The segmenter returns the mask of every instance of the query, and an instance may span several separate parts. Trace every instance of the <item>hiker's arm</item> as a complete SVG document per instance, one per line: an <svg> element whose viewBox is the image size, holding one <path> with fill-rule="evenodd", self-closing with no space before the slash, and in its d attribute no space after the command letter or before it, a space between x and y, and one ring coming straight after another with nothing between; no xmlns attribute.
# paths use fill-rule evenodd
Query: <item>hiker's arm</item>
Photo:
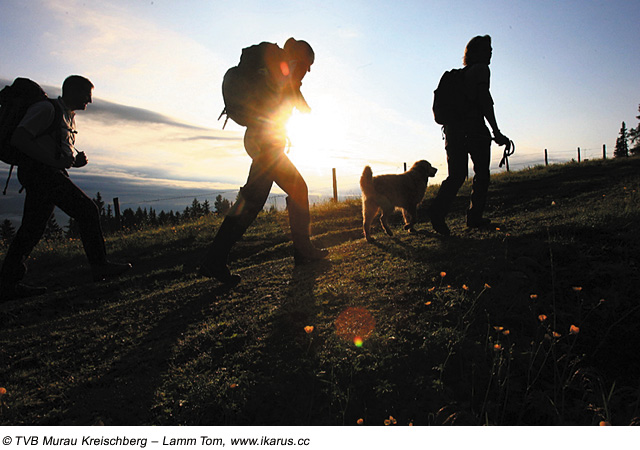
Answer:
<svg viewBox="0 0 640 450"><path fill-rule="evenodd" d="M495 140L498 145L506 145L509 141L509 139L501 133L497 124L497 120L495 115L494 104L489 87L489 81L490 73L487 66L486 73L482 74L477 86L478 90L478 99L484 116L492 129Z"/></svg>
<svg viewBox="0 0 640 450"><path fill-rule="evenodd" d="M55 144L51 136L43 136L37 139L28 131L23 127L18 127L13 134L11 140L11 145L17 148L26 155L46 165L60 169L66 169L71 167L74 162L74 157L62 154L59 159L54 158L55 150L54 152ZM48 145L40 145L45 142Z"/></svg>
<svg viewBox="0 0 640 450"><path fill-rule="evenodd" d="M310 113L311 109L300 90L297 90L296 107L300 112L305 113Z"/></svg>

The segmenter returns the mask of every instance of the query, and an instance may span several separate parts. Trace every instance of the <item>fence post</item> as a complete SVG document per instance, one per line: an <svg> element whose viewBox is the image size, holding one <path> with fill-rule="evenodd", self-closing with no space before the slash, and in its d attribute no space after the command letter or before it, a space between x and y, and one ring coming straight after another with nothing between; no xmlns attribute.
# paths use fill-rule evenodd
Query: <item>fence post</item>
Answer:
<svg viewBox="0 0 640 450"><path fill-rule="evenodd" d="M117 225L117 229L120 230L121 228L121 218L120 211L119 198L115 197L117 198L113 198L114 210Z"/></svg>
<svg viewBox="0 0 640 450"><path fill-rule="evenodd" d="M336 170L335 168L332 169L333 179L333 201L336 202L338 201L337 187L337 183Z"/></svg>
<svg viewBox="0 0 640 450"><path fill-rule="evenodd" d="M408 171L407 170L407 164L408 163L404 162L404 172Z"/></svg>
<svg viewBox="0 0 640 450"><path fill-rule="evenodd" d="M603 144L602 149L603 147L603 159L607 159L606 150L606 144Z"/></svg>
<svg viewBox="0 0 640 450"><path fill-rule="evenodd" d="M544 151L545 166L546 166L550 165L548 163L548 151L546 148Z"/></svg>
<svg viewBox="0 0 640 450"><path fill-rule="evenodd" d="M581 151L579 146L577 149L577 152L578 162L581 162Z"/></svg>

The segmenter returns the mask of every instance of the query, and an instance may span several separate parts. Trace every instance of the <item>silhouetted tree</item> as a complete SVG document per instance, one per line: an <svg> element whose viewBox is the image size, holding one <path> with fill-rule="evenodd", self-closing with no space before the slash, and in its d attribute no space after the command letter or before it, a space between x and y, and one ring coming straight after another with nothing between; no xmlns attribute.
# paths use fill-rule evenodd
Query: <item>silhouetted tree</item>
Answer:
<svg viewBox="0 0 640 450"><path fill-rule="evenodd" d="M205 200L202 205L203 215L209 215L211 212L211 208L208 199L205 199Z"/></svg>
<svg viewBox="0 0 640 450"><path fill-rule="evenodd" d="M98 208L99 212L101 218L105 216L105 203L102 198L100 192L97 192L96 197L97 198L92 199Z"/></svg>
<svg viewBox="0 0 640 450"><path fill-rule="evenodd" d="M640 154L640 115L636 116L639 122L637 127L629 129L629 142L634 145L629 149L632 155L636 155ZM640 104L638 110L640 113Z"/></svg>
<svg viewBox="0 0 640 450"><path fill-rule="evenodd" d="M218 214L225 214L230 209L231 205L230 201L225 198L224 199L220 193L216 198L214 204L215 212Z"/></svg>
<svg viewBox="0 0 640 450"><path fill-rule="evenodd" d="M15 229L10 219L5 219L0 226L0 239L3 244L8 245L15 236Z"/></svg>
<svg viewBox="0 0 640 450"><path fill-rule="evenodd" d="M628 139L629 139L628 133L625 122L623 122L619 133L619 137L617 138L615 147L614 152L614 157L628 157L629 155Z"/></svg>
<svg viewBox="0 0 640 450"><path fill-rule="evenodd" d="M43 238L48 241L60 240L64 235L63 229L58 225L55 215L52 214L47 223L45 230L43 234Z"/></svg>
<svg viewBox="0 0 640 450"><path fill-rule="evenodd" d="M69 239L72 239L80 237L80 233L78 224L77 223L74 219L70 217L69 220L68 224L66 227L65 237Z"/></svg>

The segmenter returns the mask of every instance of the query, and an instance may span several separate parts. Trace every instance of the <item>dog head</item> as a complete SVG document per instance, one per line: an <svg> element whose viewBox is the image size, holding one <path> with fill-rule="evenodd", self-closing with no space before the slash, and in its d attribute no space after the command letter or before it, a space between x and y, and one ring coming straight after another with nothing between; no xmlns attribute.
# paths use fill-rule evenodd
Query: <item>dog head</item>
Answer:
<svg viewBox="0 0 640 450"><path fill-rule="evenodd" d="M437 172L437 169L433 167L427 160L421 160L414 163L410 170L410 171L414 171L418 172L422 175L424 179L428 179L430 177L434 177Z"/></svg>

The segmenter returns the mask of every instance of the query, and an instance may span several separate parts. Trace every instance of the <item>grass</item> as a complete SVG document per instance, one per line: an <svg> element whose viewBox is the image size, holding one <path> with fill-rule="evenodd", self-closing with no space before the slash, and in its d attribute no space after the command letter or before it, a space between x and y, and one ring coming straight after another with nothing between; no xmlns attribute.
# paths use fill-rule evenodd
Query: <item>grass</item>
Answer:
<svg viewBox="0 0 640 450"><path fill-rule="evenodd" d="M455 236L443 239L432 232L422 209L418 236L403 232L398 215L393 238L375 229L376 243L368 244L362 239L360 202L329 203L312 208L314 242L331 250L329 261L295 268L285 212L262 213L232 254L231 268L244 278L232 291L196 274L196 263L221 221L213 216L179 227L148 230L107 238L112 258L132 261L135 270L120 280L92 284L79 241L39 245L32 256L28 281L53 287L48 295L3 304L0 335L0 388L0 424L211 425L433 425L451 424L474 425L626 425L640 422L640 366L636 347L639 337L638 269L640 208L640 158L540 167L493 177L488 214L500 223L495 231L466 230L463 220L469 186L460 192L448 221ZM430 186L425 205L438 189Z"/></svg>

